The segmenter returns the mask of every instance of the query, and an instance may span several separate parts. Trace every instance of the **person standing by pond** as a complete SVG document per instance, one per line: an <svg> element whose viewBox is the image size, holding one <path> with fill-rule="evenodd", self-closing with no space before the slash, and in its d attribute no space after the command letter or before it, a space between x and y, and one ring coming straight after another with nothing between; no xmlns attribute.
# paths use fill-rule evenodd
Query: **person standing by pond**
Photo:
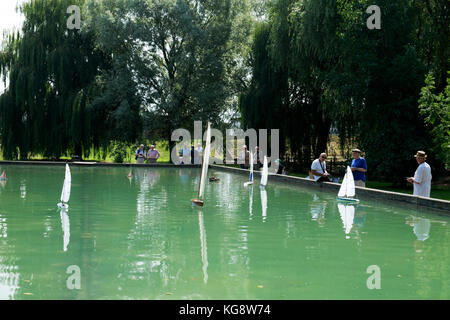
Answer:
<svg viewBox="0 0 450 320"><path fill-rule="evenodd" d="M426 197L430 198L431 184L432 176L431 172L431 168L425 161L427 157L426 153L423 151L418 151L415 156L416 160L419 165L415 173L414 177L407 178L407 181L413 184L414 188L413 195L418 196Z"/></svg>
<svg viewBox="0 0 450 320"><path fill-rule="evenodd" d="M136 151L135 157L137 165L138 164L144 164L146 158L146 154L144 149L144 145L142 143L139 148Z"/></svg>
<svg viewBox="0 0 450 320"><path fill-rule="evenodd" d="M326 169L326 164L327 154L325 153L321 153L318 159L314 160L311 166L311 172L316 182L322 182L327 181L325 182L330 182L330 176Z"/></svg>
<svg viewBox="0 0 450 320"><path fill-rule="evenodd" d="M156 150L154 145L151 145L149 150L148 151L147 156L149 165L150 164L155 164L160 156L160 153Z"/></svg>
<svg viewBox="0 0 450 320"><path fill-rule="evenodd" d="M367 171L367 167L366 160L362 157L361 156L361 151L358 149L353 149L352 151L352 155L353 159L351 165L351 169L353 174L355 185L361 187L365 187L365 180L366 182L365 174Z"/></svg>

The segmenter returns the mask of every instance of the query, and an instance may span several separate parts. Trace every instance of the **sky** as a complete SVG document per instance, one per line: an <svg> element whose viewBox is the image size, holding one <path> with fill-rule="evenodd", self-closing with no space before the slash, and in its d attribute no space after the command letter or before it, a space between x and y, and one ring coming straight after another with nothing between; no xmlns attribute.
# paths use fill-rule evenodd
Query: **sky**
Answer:
<svg viewBox="0 0 450 320"><path fill-rule="evenodd" d="M18 12L16 12L16 5L25 2L29 0L0 0L0 44L3 40L3 32L9 30L19 29L23 22L23 16ZM0 94L4 89L4 85L2 81L0 81Z"/></svg>

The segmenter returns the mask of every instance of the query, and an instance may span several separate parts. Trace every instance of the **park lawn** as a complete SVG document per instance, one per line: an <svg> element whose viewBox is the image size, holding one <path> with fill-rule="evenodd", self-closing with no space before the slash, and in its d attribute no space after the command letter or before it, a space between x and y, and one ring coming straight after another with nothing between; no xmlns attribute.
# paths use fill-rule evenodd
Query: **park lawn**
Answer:
<svg viewBox="0 0 450 320"><path fill-rule="evenodd" d="M369 188L377 189L381 190L401 193L413 195L413 186L403 187L392 187L392 183L388 182L372 181L366 181L366 187ZM432 198L446 200L450 201L450 188L445 186L432 186L431 193L430 197ZM306 178L308 174L304 173L289 173L289 175L299 177Z"/></svg>
<svg viewBox="0 0 450 320"><path fill-rule="evenodd" d="M395 192L409 194L413 195L413 186L403 187L393 187L390 182L368 181L366 183L366 187L376 189ZM445 186L434 186L432 185L430 197L435 199L450 200L450 188Z"/></svg>

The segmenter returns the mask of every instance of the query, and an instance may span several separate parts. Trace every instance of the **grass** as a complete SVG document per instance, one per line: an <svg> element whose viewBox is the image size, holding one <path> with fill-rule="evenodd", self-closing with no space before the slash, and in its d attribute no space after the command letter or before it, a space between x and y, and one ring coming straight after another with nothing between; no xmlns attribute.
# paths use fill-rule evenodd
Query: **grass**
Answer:
<svg viewBox="0 0 450 320"><path fill-rule="evenodd" d="M413 189L412 185L407 187L393 187L390 182L376 181L367 181L366 187L376 189L401 193L408 194L413 194ZM450 200L450 188L446 185L433 185L431 191L431 198L447 200ZM170 154L167 143L162 141L155 144L156 148L161 154L160 158L158 159L158 163L170 163ZM107 154L104 160L93 156L82 159L86 161L91 161L113 163L113 159L110 154ZM134 147L129 147L127 151L129 156L124 162L129 163L136 163L134 156L135 151ZM308 176L308 172L289 172L289 175L303 178ZM39 156L34 156L29 160L45 160L43 157L38 155ZM70 160L70 157L61 157L60 160ZM4 159L0 151L0 160ZM227 165L234 167L239 167L239 165Z"/></svg>
<svg viewBox="0 0 450 320"><path fill-rule="evenodd" d="M403 187L393 187L391 183L387 182L373 181L366 181L366 187L371 188L382 190L395 192L407 194L413 194L413 186ZM450 187L443 185L432 185L430 197L435 199L450 200Z"/></svg>

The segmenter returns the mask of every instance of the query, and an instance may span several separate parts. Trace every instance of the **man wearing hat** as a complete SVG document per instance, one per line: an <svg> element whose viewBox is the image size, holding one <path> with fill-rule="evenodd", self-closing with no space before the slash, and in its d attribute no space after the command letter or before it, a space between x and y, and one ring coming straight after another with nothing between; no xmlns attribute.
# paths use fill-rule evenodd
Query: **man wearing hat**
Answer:
<svg viewBox="0 0 450 320"><path fill-rule="evenodd" d="M145 158L146 158L146 154L144 149L144 145L142 143L139 148L138 150L137 148L135 155L136 163L139 164L144 164Z"/></svg>
<svg viewBox="0 0 450 320"><path fill-rule="evenodd" d="M413 184L414 188L414 192L413 195L425 197L430 197L431 185L432 176L431 173L431 168L425 161L427 157L426 153L423 151L418 151L415 156L416 160L419 165L415 173L414 177L407 178L407 181Z"/></svg>
<svg viewBox="0 0 450 320"><path fill-rule="evenodd" d="M367 167L366 160L362 157L361 156L361 151L358 149L353 149L352 151L352 155L353 159L351 165L351 169L353 174L355 185L361 187L365 187L365 180L366 182L365 174L367 171Z"/></svg>

